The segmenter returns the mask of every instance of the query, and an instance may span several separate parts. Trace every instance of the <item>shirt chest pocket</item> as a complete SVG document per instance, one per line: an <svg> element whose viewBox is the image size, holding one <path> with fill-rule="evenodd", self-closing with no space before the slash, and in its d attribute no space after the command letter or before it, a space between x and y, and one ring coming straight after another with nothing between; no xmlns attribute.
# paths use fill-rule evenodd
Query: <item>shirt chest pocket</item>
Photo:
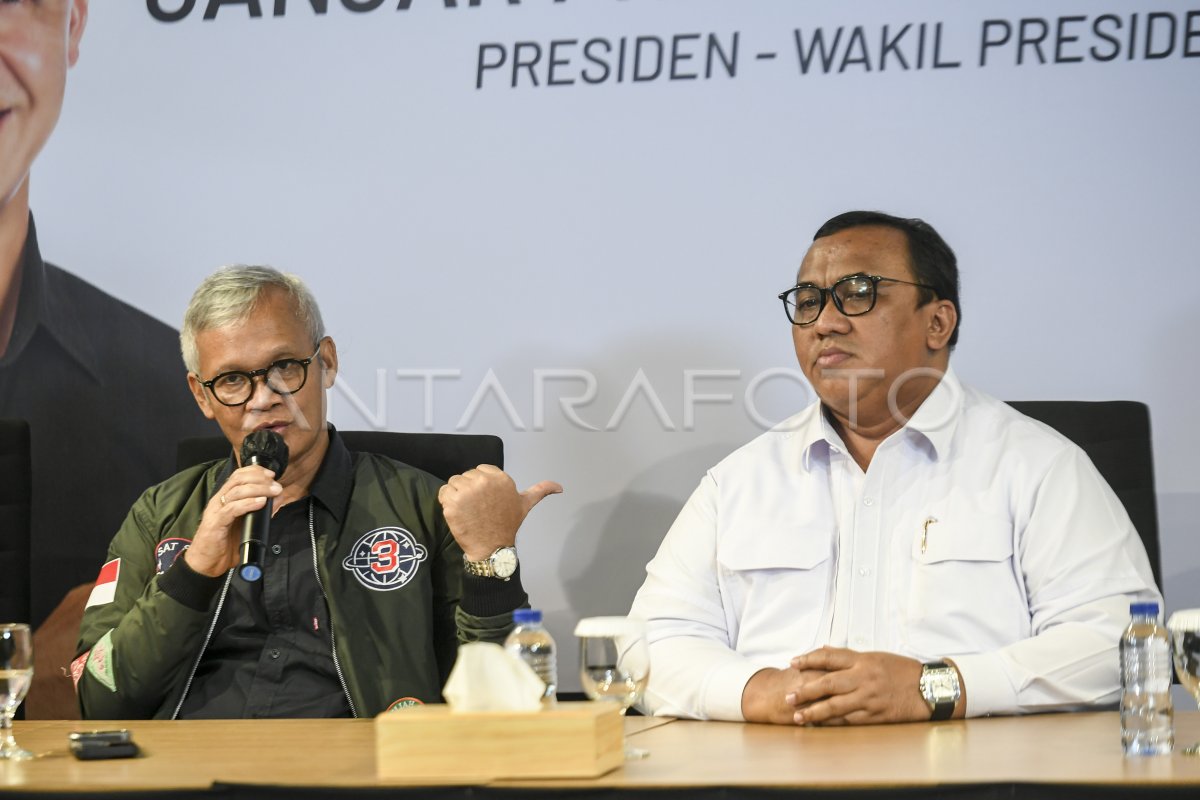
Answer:
<svg viewBox="0 0 1200 800"><path fill-rule="evenodd" d="M1023 588L1013 562L1014 548L1012 523L1004 519L977 515L966 517L951 515L946 519L929 525L911 544L911 585L908 593L907 626L910 644L917 652L935 655L978 651L1000 646L1028 636L1029 616Z"/></svg>
<svg viewBox="0 0 1200 800"><path fill-rule="evenodd" d="M998 518L977 516L964 522L959 522L953 519L940 522L933 518L921 529L920 534L912 543L912 556L915 561L924 566L958 562L981 563L1005 562L1012 558L1013 550L1013 538L1012 523Z"/></svg>
<svg viewBox="0 0 1200 800"><path fill-rule="evenodd" d="M833 563L832 551L833 531L824 529L798 528L781 535L765 525L761 528L739 527L721 538L717 548L718 578L732 646L745 655L786 659L811 649L825 617L831 591Z"/></svg>

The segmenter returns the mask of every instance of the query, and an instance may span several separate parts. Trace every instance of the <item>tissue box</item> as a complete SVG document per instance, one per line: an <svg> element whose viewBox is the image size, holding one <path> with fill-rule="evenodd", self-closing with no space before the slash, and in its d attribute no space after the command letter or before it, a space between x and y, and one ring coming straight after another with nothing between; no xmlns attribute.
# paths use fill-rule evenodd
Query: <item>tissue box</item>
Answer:
<svg viewBox="0 0 1200 800"><path fill-rule="evenodd" d="M445 705L411 707L381 714L375 718L377 775L384 778L437 779L470 782L502 778L582 778L599 776L623 763L623 719L616 704L600 702L565 702L534 712L453 712Z"/></svg>

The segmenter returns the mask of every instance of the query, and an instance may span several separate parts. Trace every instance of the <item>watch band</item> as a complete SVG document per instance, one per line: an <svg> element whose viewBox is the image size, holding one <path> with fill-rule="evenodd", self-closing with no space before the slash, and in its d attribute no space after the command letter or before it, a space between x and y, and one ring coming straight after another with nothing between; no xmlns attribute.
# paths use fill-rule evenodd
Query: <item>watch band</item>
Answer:
<svg viewBox="0 0 1200 800"><path fill-rule="evenodd" d="M495 573L491 557L481 561L470 561L464 553L463 559L464 569L468 574L479 577L494 577Z"/></svg>
<svg viewBox="0 0 1200 800"><path fill-rule="evenodd" d="M941 721L950 719L953 714L955 703L954 701L943 701L935 704L934 709L930 717L930 721Z"/></svg>

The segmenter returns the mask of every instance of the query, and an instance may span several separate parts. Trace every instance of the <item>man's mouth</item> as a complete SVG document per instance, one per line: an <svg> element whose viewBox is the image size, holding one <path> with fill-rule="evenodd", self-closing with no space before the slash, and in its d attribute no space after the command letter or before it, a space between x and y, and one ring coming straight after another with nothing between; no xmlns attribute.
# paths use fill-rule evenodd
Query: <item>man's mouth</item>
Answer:
<svg viewBox="0 0 1200 800"><path fill-rule="evenodd" d="M829 348L821 351L816 360L816 365L822 367L835 367L841 364L850 358L850 354L837 348Z"/></svg>

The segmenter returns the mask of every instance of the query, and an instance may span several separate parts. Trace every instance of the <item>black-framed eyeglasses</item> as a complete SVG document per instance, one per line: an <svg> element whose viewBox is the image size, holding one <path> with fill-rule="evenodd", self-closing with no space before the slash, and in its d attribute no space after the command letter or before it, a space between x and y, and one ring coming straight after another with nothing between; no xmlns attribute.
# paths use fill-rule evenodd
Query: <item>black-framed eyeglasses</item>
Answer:
<svg viewBox="0 0 1200 800"><path fill-rule="evenodd" d="M243 405L252 397L254 390L254 379L261 376L272 391L282 395L293 394L303 388L306 382L308 365L316 358L320 351L319 342L316 350L309 358L297 359L289 358L276 361L264 368L251 371L231 371L222 373L207 381L202 381L201 385L207 388L220 403L230 407Z"/></svg>
<svg viewBox="0 0 1200 800"><path fill-rule="evenodd" d="M835 306L844 316L858 316L870 312L875 306L877 299L877 285L884 281L915 286L936 292L934 287L924 284L875 275L860 274L843 277L826 289L810 283L802 283L777 295L783 303L789 321L798 326L806 326L815 322L825 306L827 298L832 297Z"/></svg>

